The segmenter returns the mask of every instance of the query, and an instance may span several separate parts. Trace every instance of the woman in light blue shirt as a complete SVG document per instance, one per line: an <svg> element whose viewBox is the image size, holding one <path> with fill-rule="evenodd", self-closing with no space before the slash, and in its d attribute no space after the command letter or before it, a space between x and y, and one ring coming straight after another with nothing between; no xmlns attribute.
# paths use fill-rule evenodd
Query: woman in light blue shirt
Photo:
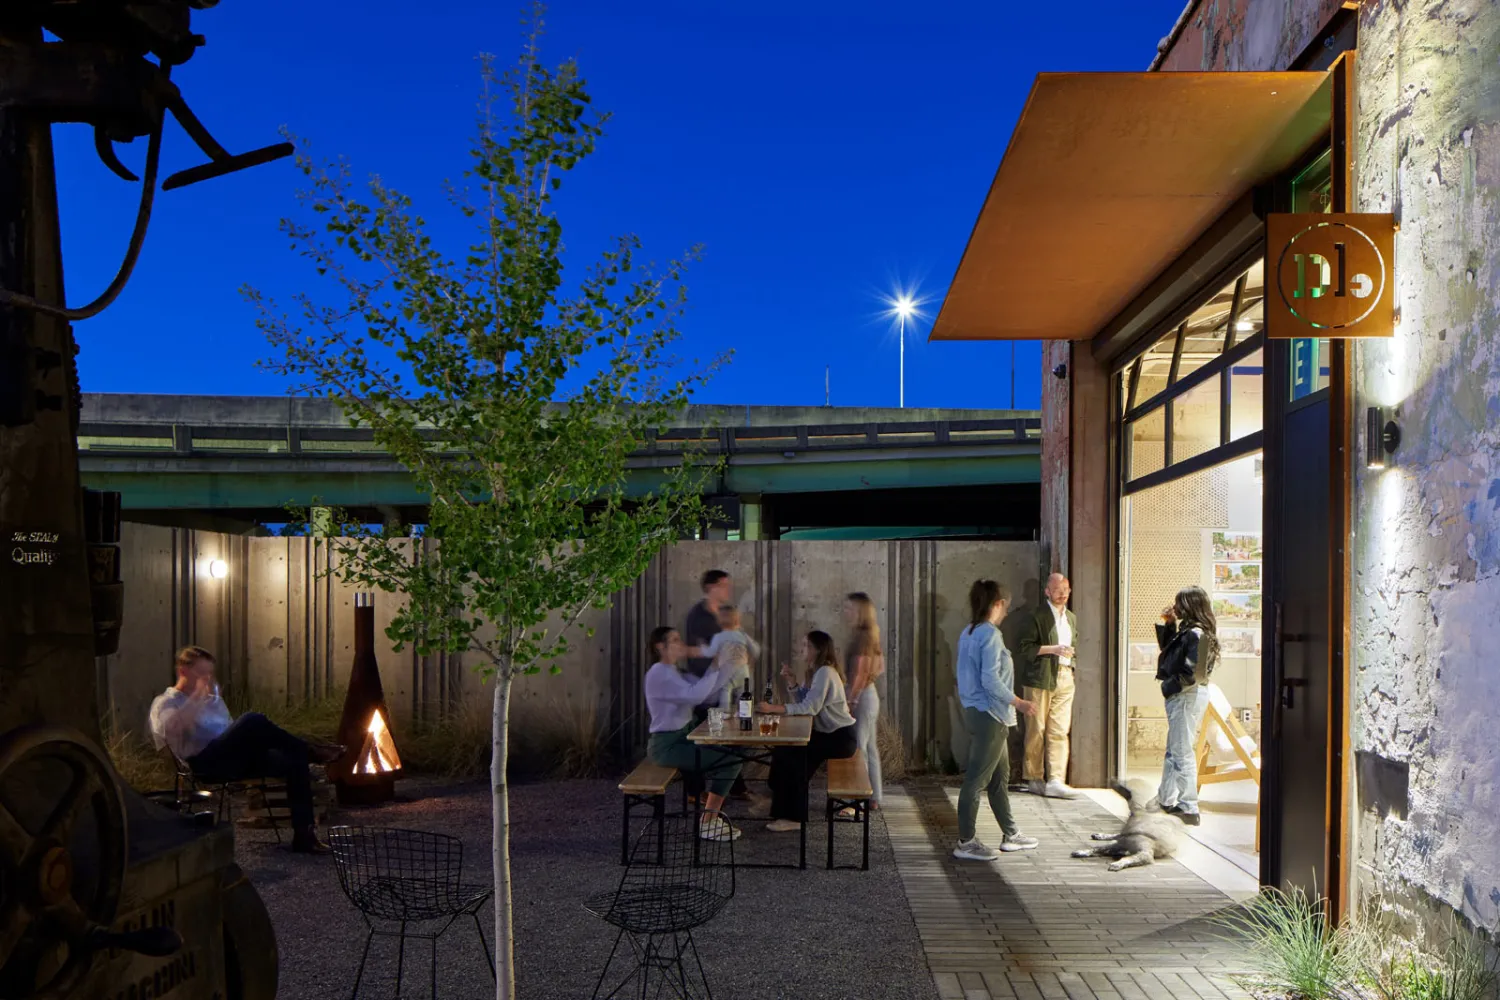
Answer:
<svg viewBox="0 0 1500 1000"><path fill-rule="evenodd" d="M959 842L952 855L963 860L994 861L1000 853L1033 849L1039 841L1020 832L1012 816L1008 796L1008 730L1017 723L1016 711L1034 716L1036 705L1014 695L1014 664L998 627L1007 612L1010 596L1007 588L992 580L978 580L970 589L971 621L959 638L956 667L958 693L970 739L970 752L958 804ZM980 842L976 835L980 789L984 790L1003 835L999 851Z"/></svg>
<svg viewBox="0 0 1500 1000"><path fill-rule="evenodd" d="M731 670L712 665L700 679L682 669L686 649L677 630L662 625L651 633L647 652L656 660L644 677L644 694L650 718L649 758L656 764L689 772L700 766L708 788L700 834L703 839L719 841L737 839L741 833L722 816L723 802L742 766L742 759L732 752L710 746L696 747L687 737L695 727L694 709L709 699L725 682Z"/></svg>

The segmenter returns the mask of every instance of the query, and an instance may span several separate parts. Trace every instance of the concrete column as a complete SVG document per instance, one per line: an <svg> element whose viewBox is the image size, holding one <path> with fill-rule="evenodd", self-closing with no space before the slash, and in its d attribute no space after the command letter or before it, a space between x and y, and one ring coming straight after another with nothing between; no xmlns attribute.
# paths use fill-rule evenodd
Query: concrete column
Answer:
<svg viewBox="0 0 1500 1000"><path fill-rule="evenodd" d="M740 536L742 541L759 541L762 537L762 518L761 495L757 494L748 494L740 496Z"/></svg>
<svg viewBox="0 0 1500 1000"><path fill-rule="evenodd" d="M1082 787L1099 787L1108 781L1112 736L1120 708L1113 683L1114 672L1107 660L1109 645L1107 632L1113 593L1108 583L1113 569L1108 534L1110 485L1108 481L1109 401L1109 373L1084 345L1077 345L1068 359L1068 485L1066 519L1065 561L1053 560L1073 583L1072 607L1078 619L1077 658L1071 772L1071 782ZM1044 378L1057 381L1049 372Z"/></svg>
<svg viewBox="0 0 1500 1000"><path fill-rule="evenodd" d="M1063 570L1069 563L1069 519L1071 381L1068 377L1058 378L1053 373L1062 365L1065 373L1072 356L1072 343L1065 341L1044 342L1042 353L1041 436L1041 504L1039 537L1044 575Z"/></svg>

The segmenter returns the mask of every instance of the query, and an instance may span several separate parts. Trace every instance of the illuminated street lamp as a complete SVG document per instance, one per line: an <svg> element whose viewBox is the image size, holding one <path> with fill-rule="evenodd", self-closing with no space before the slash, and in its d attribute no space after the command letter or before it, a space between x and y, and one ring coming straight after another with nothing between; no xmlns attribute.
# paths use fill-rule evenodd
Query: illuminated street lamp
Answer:
<svg viewBox="0 0 1500 1000"><path fill-rule="evenodd" d="M899 389L898 406L904 409L904 361L905 327L907 318L915 313L916 307L914 300L909 295L900 295L893 303L893 308L899 319L900 356L899 367Z"/></svg>

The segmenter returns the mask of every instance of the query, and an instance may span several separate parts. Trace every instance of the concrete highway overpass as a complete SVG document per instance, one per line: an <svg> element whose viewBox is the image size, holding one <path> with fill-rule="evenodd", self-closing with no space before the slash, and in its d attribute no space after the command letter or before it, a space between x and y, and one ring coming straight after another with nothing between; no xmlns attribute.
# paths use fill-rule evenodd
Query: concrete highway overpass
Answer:
<svg viewBox="0 0 1500 1000"><path fill-rule="evenodd" d="M706 537L869 538L928 537L1033 538L1039 521L1040 419L1035 411L801 407L693 406L680 427L664 431L650 448L631 457L630 489L645 493L677 459L675 442L710 435L710 449L728 457L713 496L725 517L704 529ZM287 505L321 503L349 508L374 521L420 523L425 515L424 500L405 470L376 447L369 430L351 428L336 403L312 398L109 394L85 394L79 440L83 480L91 488L119 491L127 517L136 521L246 532L287 520Z"/></svg>

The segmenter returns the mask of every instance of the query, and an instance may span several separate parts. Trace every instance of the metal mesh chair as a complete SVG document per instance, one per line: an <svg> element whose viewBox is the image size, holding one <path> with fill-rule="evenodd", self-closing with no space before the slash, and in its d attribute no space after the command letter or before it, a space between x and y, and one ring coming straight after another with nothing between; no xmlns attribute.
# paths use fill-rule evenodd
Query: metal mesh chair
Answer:
<svg viewBox="0 0 1500 1000"><path fill-rule="evenodd" d="M176 772L174 792L178 809L183 812L190 811L195 799L210 795L217 795L216 821L220 823L233 819L232 796L259 788L263 799L267 798L269 777L222 778L195 774L190 765L168 746L165 751L170 756ZM282 843L281 829L274 811L268 807L266 812L278 844Z"/></svg>
<svg viewBox="0 0 1500 1000"><path fill-rule="evenodd" d="M432 996L437 997L437 940L460 916L471 916L493 976L496 969L477 914L492 893L492 886L462 883L462 841L445 835L401 829L337 826L328 835L340 884L367 924L368 933L352 995L356 998L374 936L399 937L396 994L400 995L404 963L404 945L408 936L432 941L430 973ZM441 924L433 931L412 930L409 924L435 921ZM379 926L375 921L389 921L400 925L394 930Z"/></svg>
<svg viewBox="0 0 1500 1000"><path fill-rule="evenodd" d="M664 990L683 1000L713 996L690 931L707 923L725 907L735 892L733 841L698 841L696 817L690 814L647 826L637 839L618 888L586 899L583 907L620 931L596 985L594 997L661 996ZM624 978L606 993L604 989L622 942L628 939L635 959ZM688 972L689 958L698 972L695 980ZM694 860L694 845L698 845L698 858Z"/></svg>

